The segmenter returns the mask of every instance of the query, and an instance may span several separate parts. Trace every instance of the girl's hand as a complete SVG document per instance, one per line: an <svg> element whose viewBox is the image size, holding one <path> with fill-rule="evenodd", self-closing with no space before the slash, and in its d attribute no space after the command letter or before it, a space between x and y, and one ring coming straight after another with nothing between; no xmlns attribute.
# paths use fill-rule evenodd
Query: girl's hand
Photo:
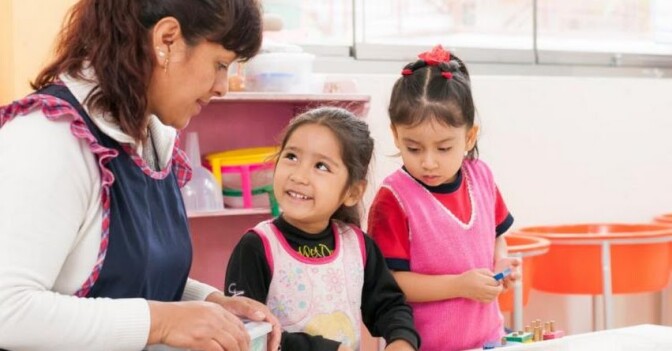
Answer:
<svg viewBox="0 0 672 351"><path fill-rule="evenodd" d="M351 348L343 344L341 344L338 349L337 351L354 351Z"/></svg>
<svg viewBox="0 0 672 351"><path fill-rule="evenodd" d="M502 291L502 285L493 278L493 273L486 269L474 269L463 273L458 276L463 293L462 294L463 297L484 303L491 303Z"/></svg>
<svg viewBox="0 0 672 351"><path fill-rule="evenodd" d="M227 297L218 291L209 295L206 301L215 302L237 316L249 319L255 321L264 321L272 324L272 330L268 338L267 350L272 351L278 350L280 343L282 330L279 321L270 311L267 306L255 300L245 297Z"/></svg>
<svg viewBox="0 0 672 351"><path fill-rule="evenodd" d="M500 272L509 267L512 271L508 276L503 279L502 283L505 290L512 286L513 282L520 279L520 273L519 269L520 263L520 259L511 257L507 257L501 259L496 262L494 267L495 273Z"/></svg>
<svg viewBox="0 0 672 351"><path fill-rule="evenodd" d="M216 303L201 301L175 302L163 302L149 301L151 321L148 345L161 344L184 349L195 349L207 351L235 351L248 350L250 339L240 319Z"/></svg>
<svg viewBox="0 0 672 351"><path fill-rule="evenodd" d="M409 343L405 340L399 339L397 339L385 347L385 351L415 351L416 349Z"/></svg>

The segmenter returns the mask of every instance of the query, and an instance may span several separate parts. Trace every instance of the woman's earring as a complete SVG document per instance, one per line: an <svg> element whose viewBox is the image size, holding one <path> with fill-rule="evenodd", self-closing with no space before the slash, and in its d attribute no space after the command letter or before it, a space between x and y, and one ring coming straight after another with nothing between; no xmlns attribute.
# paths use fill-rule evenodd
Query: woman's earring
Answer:
<svg viewBox="0 0 672 351"><path fill-rule="evenodd" d="M156 48L158 52L159 59L164 60L163 64L164 68L164 72L167 72L168 65L169 63L170 51L170 47L168 47L168 54L167 54L157 46Z"/></svg>

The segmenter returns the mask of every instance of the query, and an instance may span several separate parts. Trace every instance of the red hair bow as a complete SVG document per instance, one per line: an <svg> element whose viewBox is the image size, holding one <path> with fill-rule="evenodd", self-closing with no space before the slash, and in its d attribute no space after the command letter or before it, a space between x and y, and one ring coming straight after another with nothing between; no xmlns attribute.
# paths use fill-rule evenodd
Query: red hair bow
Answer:
<svg viewBox="0 0 672 351"><path fill-rule="evenodd" d="M441 74L444 78L448 79L452 79L453 77L453 73L451 72L442 72Z"/></svg>
<svg viewBox="0 0 672 351"><path fill-rule="evenodd" d="M449 62L451 57L450 52L443 49L442 45L436 45L431 51L422 53L418 55L419 58L425 61L427 65L435 66L442 62Z"/></svg>

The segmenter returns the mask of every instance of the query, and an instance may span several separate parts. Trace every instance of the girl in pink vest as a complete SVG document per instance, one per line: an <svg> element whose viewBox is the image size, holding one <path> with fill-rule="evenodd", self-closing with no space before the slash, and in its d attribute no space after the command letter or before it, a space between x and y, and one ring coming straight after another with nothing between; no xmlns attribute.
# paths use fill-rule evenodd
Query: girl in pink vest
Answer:
<svg viewBox="0 0 672 351"><path fill-rule="evenodd" d="M400 151L404 166L385 179L373 202L369 215L369 232L380 247L388 265L412 306L416 325L423 342L422 350L433 351L458 350L482 347L484 343L499 340L504 333L502 317L497 304L497 297L508 284L519 276L515 270L518 261L507 258L507 246L502 234L511 226L513 219L506 208L488 167L477 159L477 141L478 126L474 124L475 111L468 72L461 60L438 46L431 51L420 55L420 59L405 66L392 91L389 112L395 144ZM513 268L514 272L501 283L492 276L506 268Z"/></svg>
<svg viewBox="0 0 672 351"><path fill-rule="evenodd" d="M291 121L282 143L273 179L274 194L283 212L278 218L262 222L244 235L230 257L224 290L230 295L244 295L267 304L280 321L283 331L281 346L283 350L351 351L359 349L361 322L365 324L373 336L383 336L388 344L385 350L418 350L419 338L414 326L411 309L387 267L381 252L374 242L359 229L358 207L366 186L366 176L373 149L373 142L367 125L346 110L338 108L321 108L307 112Z"/></svg>

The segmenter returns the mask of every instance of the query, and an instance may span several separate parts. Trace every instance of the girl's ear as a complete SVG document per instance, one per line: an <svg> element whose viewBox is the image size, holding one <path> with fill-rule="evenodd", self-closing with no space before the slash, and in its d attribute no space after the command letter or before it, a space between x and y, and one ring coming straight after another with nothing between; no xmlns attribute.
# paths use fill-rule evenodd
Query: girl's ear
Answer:
<svg viewBox="0 0 672 351"><path fill-rule="evenodd" d="M467 150L464 151L471 151L474 147L476 143L478 137L479 127L478 125L473 125L467 132Z"/></svg>
<svg viewBox="0 0 672 351"><path fill-rule="evenodd" d="M363 196L366 189L367 184L367 180L361 180L352 185L348 190L345 195L343 204L348 207L351 207L357 205Z"/></svg>

